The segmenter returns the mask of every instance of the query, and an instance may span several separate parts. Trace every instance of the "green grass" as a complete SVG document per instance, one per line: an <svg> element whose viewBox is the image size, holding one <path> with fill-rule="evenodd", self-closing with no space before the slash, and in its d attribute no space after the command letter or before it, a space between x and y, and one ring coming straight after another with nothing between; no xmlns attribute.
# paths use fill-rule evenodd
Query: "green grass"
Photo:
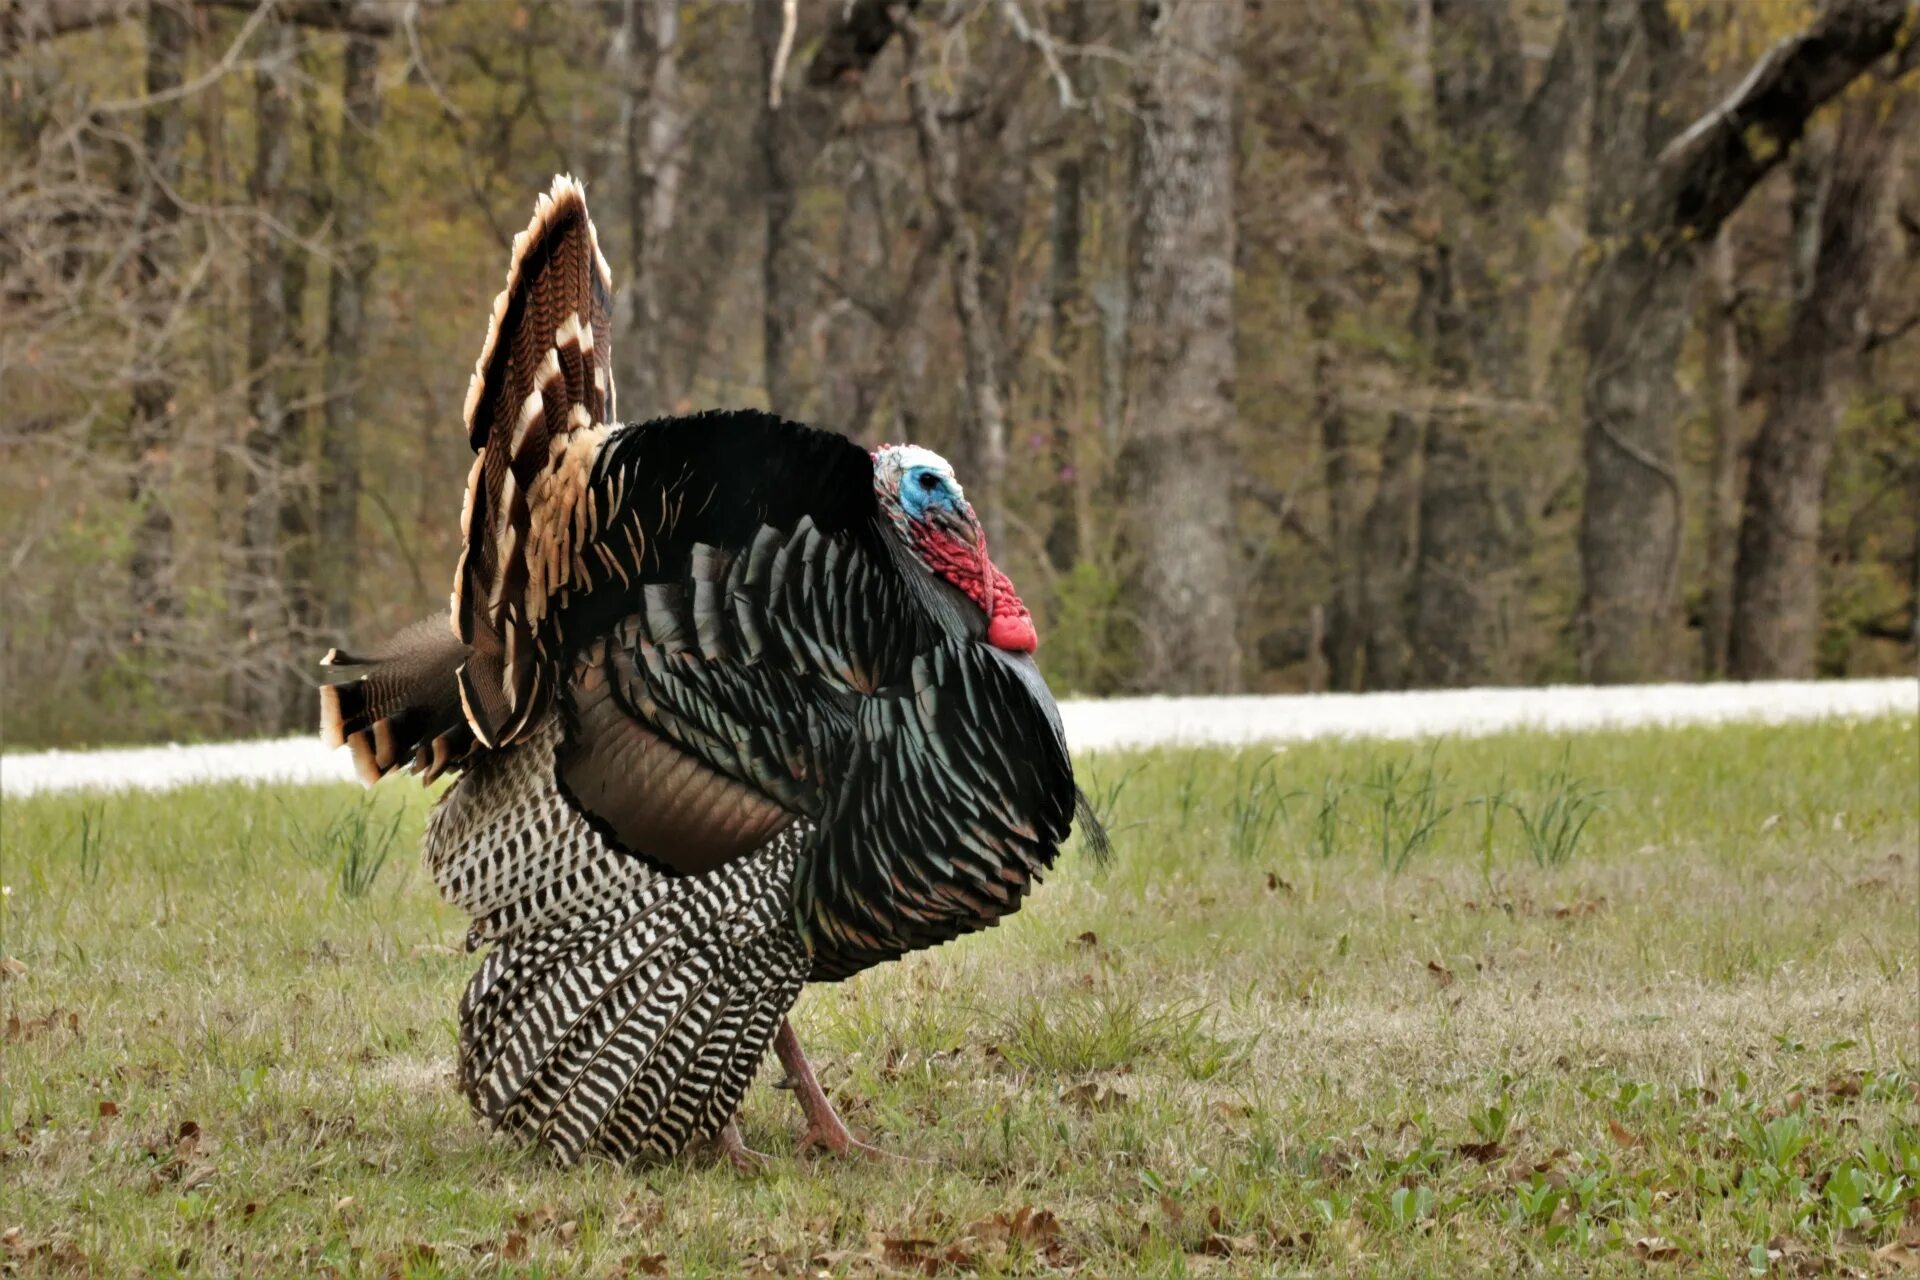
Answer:
<svg viewBox="0 0 1920 1280"><path fill-rule="evenodd" d="M405 1276L806 1273L1367 1274L1874 1274L1920 1245L1920 958L1920 724L1893 718L1802 726L1298 746L1279 752L1173 751L1083 759L1082 772L1117 833L1109 870L1073 853L1026 910L999 929L802 997L795 1022L852 1125L879 1144L928 1162L884 1168L793 1154L799 1115L787 1095L756 1086L741 1117L748 1141L776 1158L751 1178L700 1155L654 1168L558 1170L473 1120L450 1081L457 995L474 963L412 851L428 801L416 788L194 789L166 796L14 799L3 806L0 1013L0 1270L34 1273Z"/></svg>

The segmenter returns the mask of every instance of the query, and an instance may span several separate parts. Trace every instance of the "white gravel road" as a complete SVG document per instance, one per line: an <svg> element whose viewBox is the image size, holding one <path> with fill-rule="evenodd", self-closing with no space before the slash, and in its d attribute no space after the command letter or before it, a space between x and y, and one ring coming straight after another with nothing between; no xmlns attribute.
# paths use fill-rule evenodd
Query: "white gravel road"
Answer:
<svg viewBox="0 0 1920 1280"><path fill-rule="evenodd" d="M1081 751L1169 744L1237 744L1300 741L1328 737L1410 739L1449 735L1473 736L1524 728L1557 731L1738 721L1774 723L1830 717L1920 714L1920 680L1903 678L1843 681L1507 689L1363 694L1089 700L1061 704L1070 745ZM353 780L347 752L330 752L311 736L285 739L127 749L0 755L0 794L11 796L78 789L168 789L197 782L228 781L315 783Z"/></svg>

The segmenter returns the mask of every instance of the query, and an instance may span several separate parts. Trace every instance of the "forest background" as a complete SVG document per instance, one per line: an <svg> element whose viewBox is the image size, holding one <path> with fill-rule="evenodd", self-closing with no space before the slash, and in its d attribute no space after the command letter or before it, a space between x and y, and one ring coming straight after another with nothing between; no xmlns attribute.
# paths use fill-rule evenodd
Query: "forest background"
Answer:
<svg viewBox="0 0 1920 1280"><path fill-rule="evenodd" d="M227 736L308 728L315 655L445 608L469 456L458 415L511 239L556 171L584 180L619 292L614 355L622 419L742 405L948 454L1041 627L1040 662L1059 693L1313 690L1911 673L1920 617L1920 107L1920 18L1913 0L599 0L0 0L0 686L9 746Z"/></svg>

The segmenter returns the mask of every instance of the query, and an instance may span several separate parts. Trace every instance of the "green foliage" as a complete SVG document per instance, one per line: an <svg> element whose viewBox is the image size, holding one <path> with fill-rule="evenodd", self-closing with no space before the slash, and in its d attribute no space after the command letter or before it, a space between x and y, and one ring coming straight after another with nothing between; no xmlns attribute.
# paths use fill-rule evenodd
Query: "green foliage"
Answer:
<svg viewBox="0 0 1920 1280"><path fill-rule="evenodd" d="M1132 671L1134 643L1131 616L1126 606L1123 579L1114 568L1083 558L1057 581L1054 598L1054 615L1039 656L1046 674L1057 694L1108 694L1123 689Z"/></svg>
<svg viewBox="0 0 1920 1280"><path fill-rule="evenodd" d="M1453 805L1442 806L1439 799L1440 790L1433 767L1434 750L1429 751L1425 764L1416 769L1411 760L1383 759L1376 763L1362 787L1379 806L1374 824L1380 865L1391 874L1400 875L1417 855L1429 846L1440 823L1455 810Z"/></svg>
<svg viewBox="0 0 1920 1280"><path fill-rule="evenodd" d="M1523 800L1506 800L1506 806L1517 816L1526 837L1528 848L1536 864L1544 868L1562 865L1573 855L1589 822L1600 809L1598 793L1587 780L1569 771L1567 752L1563 752L1560 763L1537 783L1531 795ZM1493 809L1489 807L1487 820L1490 841Z"/></svg>
<svg viewBox="0 0 1920 1280"><path fill-rule="evenodd" d="M286 815L287 843L310 864L333 867L337 890L346 900L366 897L394 850L406 812L404 806L395 808L389 821L380 813L376 795L369 793L316 824L305 822L290 812Z"/></svg>

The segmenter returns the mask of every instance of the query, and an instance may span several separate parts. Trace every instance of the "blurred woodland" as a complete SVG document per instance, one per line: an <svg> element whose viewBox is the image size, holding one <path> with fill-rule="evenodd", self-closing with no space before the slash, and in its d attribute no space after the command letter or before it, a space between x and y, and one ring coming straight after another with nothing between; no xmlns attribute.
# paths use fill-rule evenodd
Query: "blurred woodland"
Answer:
<svg viewBox="0 0 1920 1280"><path fill-rule="evenodd" d="M1324 689L1912 672L1920 575L1920 0L172 0L0 0L0 677L9 745L247 734L309 727L315 655L445 608L469 461L459 410L513 236L556 171L584 180L620 294L614 358L624 419L754 404L875 442L914 440L951 457L1041 628L1040 662L1059 693Z"/></svg>

